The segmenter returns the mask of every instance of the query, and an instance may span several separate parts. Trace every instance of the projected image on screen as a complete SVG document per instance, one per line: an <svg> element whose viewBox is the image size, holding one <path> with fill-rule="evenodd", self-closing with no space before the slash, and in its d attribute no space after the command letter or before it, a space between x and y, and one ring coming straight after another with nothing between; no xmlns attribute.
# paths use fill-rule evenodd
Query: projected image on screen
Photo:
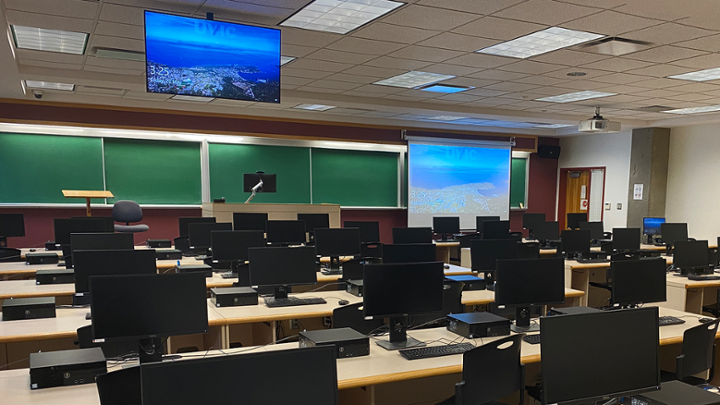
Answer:
<svg viewBox="0 0 720 405"><path fill-rule="evenodd" d="M145 24L147 87L148 92L211 97L264 102L280 102L280 30L162 14L145 11Z"/></svg>
<svg viewBox="0 0 720 405"><path fill-rule="evenodd" d="M450 215L460 216L462 229L470 229L475 227L475 216L499 215L502 219L509 219L509 177L511 153L509 147L499 148L473 146L409 143L409 226L431 226L433 216Z"/></svg>

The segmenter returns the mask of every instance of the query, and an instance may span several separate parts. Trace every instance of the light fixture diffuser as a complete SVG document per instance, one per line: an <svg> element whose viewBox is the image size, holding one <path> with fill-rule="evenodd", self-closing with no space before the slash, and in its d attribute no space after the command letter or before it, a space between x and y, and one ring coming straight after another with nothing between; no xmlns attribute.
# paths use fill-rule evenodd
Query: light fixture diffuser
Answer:
<svg viewBox="0 0 720 405"><path fill-rule="evenodd" d="M75 87L75 84L64 83L50 82L43 81L25 80L24 83L26 88L35 89L61 90L64 91L73 91Z"/></svg>
<svg viewBox="0 0 720 405"><path fill-rule="evenodd" d="M216 98L210 97L201 97L197 96L181 95L177 94L170 98L172 100L189 101L198 102L202 102L206 103L214 100Z"/></svg>
<svg viewBox="0 0 720 405"><path fill-rule="evenodd" d="M59 30L53 30L31 27L11 25L11 27L16 48L21 49L26 49L64 53L81 55L84 54L88 37L86 33Z"/></svg>
<svg viewBox="0 0 720 405"><path fill-rule="evenodd" d="M596 98L612 96L616 95L618 93L610 93L591 91L582 91L576 92L563 94L555 96L552 96L535 99L534 101L540 101L560 103L565 103L586 100Z"/></svg>
<svg viewBox="0 0 720 405"><path fill-rule="evenodd" d="M345 34L396 9L405 3L386 0L315 0L279 24L282 26L293 27L312 30L323 31Z"/></svg>
<svg viewBox="0 0 720 405"><path fill-rule="evenodd" d="M441 84L435 84L437 85L432 85L422 88L421 90L425 91L451 94L469 90L475 88L473 87L454 86Z"/></svg>
<svg viewBox="0 0 720 405"><path fill-rule="evenodd" d="M415 88L425 86L456 77L456 76L417 71L411 71L406 73L372 83L372 84L406 88Z"/></svg>
<svg viewBox="0 0 720 405"><path fill-rule="evenodd" d="M710 68L712 69L707 69L678 75L668 76L668 78L673 79L685 80L701 82L705 81L714 80L720 79L720 68Z"/></svg>
<svg viewBox="0 0 720 405"><path fill-rule="evenodd" d="M533 128L553 129L569 127L572 127L576 125L564 124L538 124L533 126Z"/></svg>
<svg viewBox="0 0 720 405"><path fill-rule="evenodd" d="M593 40L603 37L603 35L596 34L580 31L570 30L558 27L550 27L550 28L505 42L481 49L476 52L494 55L518 58L524 59Z"/></svg>
<svg viewBox="0 0 720 405"><path fill-rule="evenodd" d="M439 115L441 116L435 116L427 118L427 120L438 121L446 121L446 122L459 120L464 119L469 117L457 116Z"/></svg>
<svg viewBox="0 0 720 405"><path fill-rule="evenodd" d="M282 55L280 61L280 65L282 66L295 60L297 58L295 57L290 56L286 56Z"/></svg>
<svg viewBox="0 0 720 405"><path fill-rule="evenodd" d="M325 105L319 104L300 104L291 108L300 109L314 111L325 111L336 108L336 106Z"/></svg>
<svg viewBox="0 0 720 405"><path fill-rule="evenodd" d="M711 105L713 106L698 107L686 108L663 111L663 113L682 114L694 114L712 112L720 111L720 105Z"/></svg>

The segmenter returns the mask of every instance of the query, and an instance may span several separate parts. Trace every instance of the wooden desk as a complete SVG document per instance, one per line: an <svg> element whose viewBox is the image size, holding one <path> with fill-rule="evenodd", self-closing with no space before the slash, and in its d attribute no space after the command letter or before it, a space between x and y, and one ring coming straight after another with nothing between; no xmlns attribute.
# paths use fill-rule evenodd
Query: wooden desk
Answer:
<svg viewBox="0 0 720 405"><path fill-rule="evenodd" d="M486 290L478 290L474 291L463 291L462 293L461 302L467 306L480 305L486 305L494 302L494 291ZM565 288L566 306L582 306L584 302L584 297L585 293L582 291L569 288ZM570 302L568 302L567 298L571 298Z"/></svg>
<svg viewBox="0 0 720 405"><path fill-rule="evenodd" d="M114 198L114 196L111 192L106 190L94 191L72 190L61 190L65 198L86 198L86 213L87 217L91 217L91 198Z"/></svg>
<svg viewBox="0 0 720 405"><path fill-rule="evenodd" d="M24 262L9 262L7 263L0 263L0 280L5 279L28 277L34 277L37 270L41 270L64 269L56 264L34 265L28 265ZM174 269L177 264L177 260L158 260L156 266L159 271L166 271L170 269ZM180 261L180 265L193 265L202 264L202 262L192 258L183 257Z"/></svg>
<svg viewBox="0 0 720 405"><path fill-rule="evenodd" d="M444 263L450 263L451 256L451 252L459 248L460 244L458 241L437 241L433 240L433 244L435 244L436 248L436 260L441 261Z"/></svg>
<svg viewBox="0 0 720 405"><path fill-rule="evenodd" d="M720 286L720 280L696 281L690 280L685 277L679 277L672 274L667 274L667 301L662 305L673 309L691 313L702 314L702 306L713 304L717 302L717 293Z"/></svg>

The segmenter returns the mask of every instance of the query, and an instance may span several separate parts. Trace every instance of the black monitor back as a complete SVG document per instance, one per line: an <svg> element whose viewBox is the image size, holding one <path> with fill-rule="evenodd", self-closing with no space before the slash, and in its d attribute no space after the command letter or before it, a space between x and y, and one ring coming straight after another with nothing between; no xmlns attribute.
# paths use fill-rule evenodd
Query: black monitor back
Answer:
<svg viewBox="0 0 720 405"><path fill-rule="evenodd" d="M71 245L70 234L75 233L105 233L114 232L114 222L112 217L79 217L81 218L59 219L54 219L55 244L67 245Z"/></svg>
<svg viewBox="0 0 720 405"><path fill-rule="evenodd" d="M661 235L662 239L667 245L672 246L675 242L680 241L688 241L688 230L687 223L663 223L660 225L661 231Z"/></svg>
<svg viewBox="0 0 720 405"><path fill-rule="evenodd" d="M592 240L599 240L604 238L604 226L602 220L597 222L580 222L579 226L580 230L590 230L590 236Z"/></svg>
<svg viewBox="0 0 720 405"><path fill-rule="evenodd" d="M84 293L89 292L89 277L94 276L140 274L157 274L157 268L155 251L152 249L142 249L138 250L99 250L85 251L79 250L74 252L73 256L75 281L75 289L76 293Z"/></svg>
<svg viewBox="0 0 720 405"><path fill-rule="evenodd" d="M207 295L205 275L201 272L143 275L101 276L90 278L90 286L93 338L97 339L116 340L145 339L143 338L206 333L208 329L208 318Z"/></svg>
<svg viewBox="0 0 720 405"><path fill-rule="evenodd" d="M486 221L500 221L500 217L498 216L476 216L476 230L478 233L482 233L483 226L482 223Z"/></svg>
<svg viewBox="0 0 720 405"><path fill-rule="evenodd" d="M393 244L383 245L382 250L382 255L383 263L403 263L426 262L436 261L436 249L434 244L427 243L425 244Z"/></svg>
<svg viewBox="0 0 720 405"><path fill-rule="evenodd" d="M184 237L188 236L188 224L193 223L215 223L217 218L211 217L178 217L179 231L179 236Z"/></svg>
<svg viewBox="0 0 720 405"><path fill-rule="evenodd" d="M317 251L317 255L324 256L354 256L360 254L360 232L358 228L315 228L315 246Z"/></svg>
<svg viewBox="0 0 720 405"><path fill-rule="evenodd" d="M613 232L612 245L613 249L619 252L636 251L640 249L641 229L639 228L613 228L612 234Z"/></svg>
<svg viewBox="0 0 720 405"><path fill-rule="evenodd" d="M565 230L561 232L561 243L562 251L569 254L581 253L582 254L589 254L591 245L590 240L590 230Z"/></svg>
<svg viewBox="0 0 720 405"><path fill-rule="evenodd" d="M24 214L0 214L0 237L25 237Z"/></svg>
<svg viewBox="0 0 720 405"><path fill-rule="evenodd" d="M233 213L233 230L240 231L261 231L265 232L266 228L266 223L268 219L268 213Z"/></svg>
<svg viewBox="0 0 720 405"><path fill-rule="evenodd" d="M509 221L484 221L482 224L482 233L484 239L503 239L510 238L510 225Z"/></svg>
<svg viewBox="0 0 720 405"><path fill-rule="evenodd" d="M533 230L533 234L534 238L540 241L546 241L550 240L555 241L560 239L559 226L559 222L555 221L553 222L545 222L536 224Z"/></svg>
<svg viewBox="0 0 720 405"><path fill-rule="evenodd" d="M276 193L276 174L268 174L248 173L243 174L243 191L248 193L252 191L252 188L256 186L262 179L263 183L262 187L257 190L258 193L262 192L269 193Z"/></svg>
<svg viewBox="0 0 720 405"><path fill-rule="evenodd" d="M292 404L338 405L338 396L336 350L332 345L319 347L250 353L172 362L154 363L141 366L143 404L195 405L208 402L209 397L219 404L243 403L248 404L281 405L289 403L287 397L278 392L278 382L282 380L282 388L292 395Z"/></svg>
<svg viewBox="0 0 720 405"><path fill-rule="evenodd" d="M297 219L305 222L305 228L306 232L314 232L315 229L320 228L330 228L329 221L329 214L317 213L313 213L305 214L297 213Z"/></svg>
<svg viewBox="0 0 720 405"><path fill-rule="evenodd" d="M228 230L226 231L232 230L232 223L190 223L188 226L189 238L190 246L202 248L207 248L211 246L211 232L213 231Z"/></svg>
<svg viewBox="0 0 720 405"><path fill-rule="evenodd" d="M518 250L517 241L509 239L476 239L471 241L471 267L473 271L484 272L494 271L496 268L496 260L501 259L518 259Z"/></svg>
<svg viewBox="0 0 720 405"><path fill-rule="evenodd" d="M266 230L267 242L275 244L280 244L297 245L305 243L307 240L304 221L298 220L270 220L266 222Z"/></svg>
<svg viewBox="0 0 720 405"><path fill-rule="evenodd" d="M444 270L442 262L419 263L374 264L364 266L363 289L363 315L375 318L389 318L413 314L418 314L441 311L443 306Z"/></svg>
<svg viewBox="0 0 720 405"><path fill-rule="evenodd" d="M543 403L590 403L597 399L641 392L659 389L660 379L658 356L659 338L658 307L597 312L593 313L544 317L540 319L542 338L541 342L543 387ZM633 367L618 367L621 363Z"/></svg>
<svg viewBox="0 0 720 405"><path fill-rule="evenodd" d="M433 233L431 227L408 227L402 228L392 228L393 244L401 244L424 243L431 243Z"/></svg>
<svg viewBox="0 0 720 405"><path fill-rule="evenodd" d="M248 249L252 247L265 247L264 231L233 231L225 230L223 231L211 231L211 237L212 257L214 261L244 261L248 260Z"/></svg>
<svg viewBox="0 0 720 405"><path fill-rule="evenodd" d="M71 234L71 249L73 252L77 250L130 250L134 249L134 239L133 234L129 233L78 233L74 234Z"/></svg>
<svg viewBox="0 0 720 405"><path fill-rule="evenodd" d="M666 285L667 281L666 262L664 258L655 258L651 259L612 261L608 276L611 280L611 304L623 306L666 301Z"/></svg>
<svg viewBox="0 0 720 405"><path fill-rule="evenodd" d="M316 284L317 280L316 251L314 247L265 247L261 248L248 248L250 279L251 286L284 286Z"/></svg>
<svg viewBox="0 0 720 405"><path fill-rule="evenodd" d="M565 282L564 278L565 270L563 258L550 258L548 259L528 259L498 260L495 275L495 303L499 305L516 306L543 305L557 303L563 303L565 299Z"/></svg>
<svg viewBox="0 0 720 405"><path fill-rule="evenodd" d="M439 234L447 234L452 235L460 233L460 217L433 217L433 229L434 233Z"/></svg>
<svg viewBox="0 0 720 405"><path fill-rule="evenodd" d="M344 221L343 227L348 228L359 228L360 232L360 238L362 243L374 243L380 241L379 222L375 221Z"/></svg>
<svg viewBox="0 0 720 405"><path fill-rule="evenodd" d="M673 267L683 270L702 269L710 266L708 241L678 241L674 243L673 256Z"/></svg>
<svg viewBox="0 0 720 405"><path fill-rule="evenodd" d="M343 280L363 280L363 266L367 264L378 264L382 262L382 258L370 257L361 257L348 260L343 262L342 277Z"/></svg>
<svg viewBox="0 0 720 405"><path fill-rule="evenodd" d="M578 229L581 222L587 222L587 213L567 213L567 222L566 224L567 228L572 229Z"/></svg>
<svg viewBox="0 0 720 405"><path fill-rule="evenodd" d="M542 223L546 222L546 215L543 213L523 213L523 229L530 229L534 230L536 225Z"/></svg>

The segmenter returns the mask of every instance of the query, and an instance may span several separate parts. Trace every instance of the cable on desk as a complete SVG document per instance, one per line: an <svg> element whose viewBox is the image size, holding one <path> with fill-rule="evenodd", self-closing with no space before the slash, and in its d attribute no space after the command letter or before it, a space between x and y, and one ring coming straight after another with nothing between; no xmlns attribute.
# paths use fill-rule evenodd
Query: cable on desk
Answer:
<svg viewBox="0 0 720 405"><path fill-rule="evenodd" d="M447 319L446 317L441 317L421 324L412 326L413 327L408 328L408 330L413 330L439 321Z"/></svg>
<svg viewBox="0 0 720 405"><path fill-rule="evenodd" d="M3 364L5 365L0 365L0 369L2 369L14 364L19 363L30 359L28 358L30 357L26 358L9 363Z"/></svg>
<svg viewBox="0 0 720 405"><path fill-rule="evenodd" d="M12 256L4 257L0 258L0 261L5 260L12 259L21 258L21 255L14 255L16 256Z"/></svg>

